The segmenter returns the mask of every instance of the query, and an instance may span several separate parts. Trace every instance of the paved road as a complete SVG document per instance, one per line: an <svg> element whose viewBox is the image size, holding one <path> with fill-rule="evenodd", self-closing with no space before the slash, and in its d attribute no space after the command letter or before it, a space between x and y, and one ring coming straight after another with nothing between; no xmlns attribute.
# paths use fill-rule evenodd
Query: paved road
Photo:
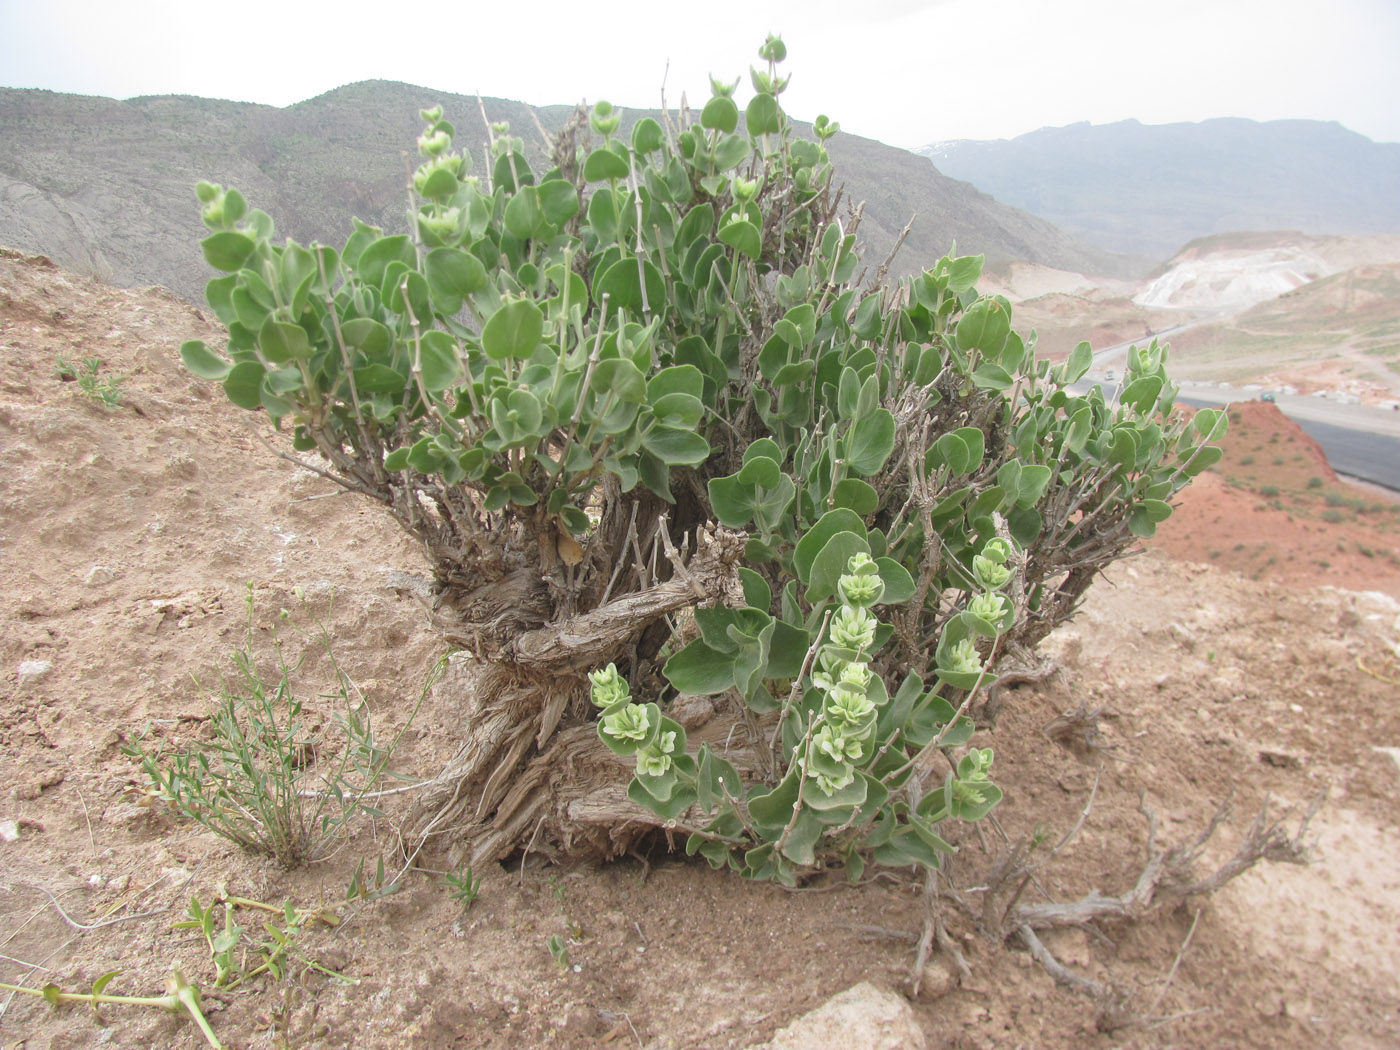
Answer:
<svg viewBox="0 0 1400 1050"><path fill-rule="evenodd" d="M1340 473L1400 491L1400 411L1341 403L1320 397L1276 395L1277 407L1320 445L1333 467ZM1178 401L1197 407L1213 407L1256 398L1255 392L1183 382ZM1100 382L1107 393L1118 384L1106 380L1108 368L1125 364L1128 347L1145 343L1139 339L1095 351L1093 369L1087 380ZM1212 314L1155 333L1155 337L1166 341L1173 334L1217 319ZM1122 367L1115 367L1114 378L1121 383ZM1078 384L1080 393L1088 384Z"/></svg>
<svg viewBox="0 0 1400 1050"><path fill-rule="evenodd" d="M1302 430L1318 442L1334 469L1343 474L1400 491L1400 412L1366 408L1358 405L1341 405L1310 397L1278 397L1279 408L1297 423ZM1212 407L1249 399L1240 397L1228 398L1229 391L1210 390L1202 391L1192 388L1188 396L1186 389L1177 401L1196 407Z"/></svg>

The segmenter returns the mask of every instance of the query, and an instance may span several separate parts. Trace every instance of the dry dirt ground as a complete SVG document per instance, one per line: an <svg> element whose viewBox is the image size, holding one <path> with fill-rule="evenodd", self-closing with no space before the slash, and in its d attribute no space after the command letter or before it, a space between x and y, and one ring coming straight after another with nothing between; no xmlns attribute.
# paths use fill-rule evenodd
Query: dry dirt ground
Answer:
<svg viewBox="0 0 1400 1050"><path fill-rule="evenodd" d="M176 747L208 734L208 696L193 681L216 682L242 634L244 589L253 582L259 647L284 606L305 623L298 586L372 709L381 738L403 723L441 649L410 594L424 563L384 516L262 448L217 389L181 373L175 349L183 338L214 335L206 319L161 290L116 291L0 251L0 692L0 981L85 991L100 974L121 969L108 993L158 995L174 961L204 989L212 1026L229 1047L746 1047L861 979L905 992L925 907L915 881L885 876L851 890L835 877L789 892L711 871L664 850L598 867L549 866L534 856L482 871L480 898L464 913L440 875L445 857L421 854L402 891L377 903L345 905L345 891L361 858L398 871L394 826L403 796L384 798L385 818L359 822L340 850L321 863L287 873L176 817L153 798L123 744ZM1046 943L1074 973L1119 985L1156 1022L1105 1032L1089 999L1059 987L1020 949L979 939L967 915L950 909L949 928L972 968L960 981L938 952L913 1007L932 1047L1040 1048L1325 1046L1353 1050L1400 1046L1400 884L1394 845L1400 806L1400 729L1400 575L1393 560L1358 553L1343 523L1308 521L1342 548L1308 573L1254 580L1211 558L1197 518L1169 523L1162 546L1204 562L1173 561L1161 549L1119 565L1093 592L1080 617L1046 643L1062 673L1007 693L997 723L978 733L1007 792L997 829L955 832L961 848L944 878L975 905L1010 842L1032 835L1052 844L1072 828L1098 785L1080 833L1025 889L1027 901L1124 892L1144 865L1143 795L1160 817L1162 843L1189 839L1233 792L1235 816L1210 846L1202 868L1228 854L1267 797L1276 812L1298 812L1323 791L1313 865L1260 865L1217 894L1128 923L1046 935ZM310 970L217 992L210 954L198 932L173 928L191 896L206 902L221 894L326 909L341 921L302 934L306 953L359 981L349 986ZM193 1024L145 1007L65 1005L0 992L0 1047L203 1047ZM406 774L432 775L452 744L454 699L435 693L422 707L394 762ZM52 375L56 357L102 359L101 376L125 376L123 407L112 410ZM1046 723L1083 703L1099 709L1100 747L1072 752L1045 737ZM330 717L315 695L327 663L308 660L299 683L313 721ZM1241 510L1255 535L1289 509ZM557 967L545 943L558 934L570 965ZM238 910L237 921L260 934L258 911ZM1183 524L1193 537L1178 551L1168 538Z"/></svg>

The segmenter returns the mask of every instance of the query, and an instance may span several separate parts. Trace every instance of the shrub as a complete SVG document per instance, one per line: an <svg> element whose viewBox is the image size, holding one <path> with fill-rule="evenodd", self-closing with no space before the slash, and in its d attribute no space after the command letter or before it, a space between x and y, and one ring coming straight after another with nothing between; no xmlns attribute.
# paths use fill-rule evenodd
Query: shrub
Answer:
<svg viewBox="0 0 1400 1050"><path fill-rule="evenodd" d="M541 161L503 123L489 126L489 170L474 177L441 110L424 110L412 232L393 235L359 222L343 249L274 243L272 221L234 190L201 183L206 259L226 275L209 282L208 301L230 331L226 354L194 341L181 348L191 372L220 381L232 402L290 430L295 450L320 455L313 468L380 504L425 546L437 581L436 617L445 637L476 655L453 682L466 709L462 748L411 815L409 832L463 835L472 863L525 845L591 855L623 852L649 824L682 827L710 861L786 882L823 863L934 863L941 845L932 825L944 816L976 817L995 800L985 778L991 750L968 750L967 707L1009 653L1018 657L1071 615L1094 577L1170 514L1171 495L1220 457L1221 411L1176 417L1165 346L1132 347L1118 404L1069 390L1093 364L1087 342L1053 368L1012 330L1009 302L977 293L982 257L947 257L902 281L863 268L856 240L862 209L841 212L825 144L838 126L818 116L812 140L798 137L781 107L783 43L769 38L744 111L718 81L694 125L646 116L629 124L605 101L574 115ZM720 696L700 749L691 750L681 713L679 694ZM935 789L931 757L951 747L954 773ZM609 786L631 774L628 803Z"/></svg>
<svg viewBox="0 0 1400 1050"><path fill-rule="evenodd" d="M1307 488L1312 489L1321 488L1324 483L1321 477L1313 476L1308 479Z"/></svg>
<svg viewBox="0 0 1400 1050"><path fill-rule="evenodd" d="M1324 510L1321 516L1323 520L1329 523L1336 524L1340 523L1344 520L1344 516L1340 511L1333 509Z"/></svg>
<svg viewBox="0 0 1400 1050"><path fill-rule="evenodd" d="M1264 485L1259 489L1260 495L1267 497L1275 497L1279 495L1279 487L1272 485Z"/></svg>

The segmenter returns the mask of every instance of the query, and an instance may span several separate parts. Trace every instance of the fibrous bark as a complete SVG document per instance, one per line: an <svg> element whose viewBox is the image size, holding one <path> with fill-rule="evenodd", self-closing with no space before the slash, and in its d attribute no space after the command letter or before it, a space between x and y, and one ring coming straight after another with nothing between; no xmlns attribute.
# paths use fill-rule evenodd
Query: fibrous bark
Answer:
<svg viewBox="0 0 1400 1050"><path fill-rule="evenodd" d="M625 852L639 836L657 825L657 817L625 797L631 767L599 742L590 714L586 672L620 658L648 626L669 613L715 602L743 605L737 570L744 548L744 534L721 529L700 529L694 554L687 559L669 548L672 578L567 619L504 637L502 624L520 621L510 603L487 591L468 594L455 605L481 616L444 630L451 641L471 647L489 637L490 659L458 659L437 690L440 696L458 698L457 720L466 737L443 772L421 792L405 826L409 843L445 835L472 861L504 857L520 847L606 857ZM533 593L523 577L506 586L510 594Z"/></svg>

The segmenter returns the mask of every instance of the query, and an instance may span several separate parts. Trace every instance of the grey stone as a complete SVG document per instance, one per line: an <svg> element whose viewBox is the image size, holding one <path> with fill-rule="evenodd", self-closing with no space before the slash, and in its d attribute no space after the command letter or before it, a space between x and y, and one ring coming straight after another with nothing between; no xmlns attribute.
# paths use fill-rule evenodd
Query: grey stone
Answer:
<svg viewBox="0 0 1400 1050"><path fill-rule="evenodd" d="M897 994L867 982L862 982L839 994L777 1032L770 1042L752 1050L927 1050L927 1041L908 1003Z"/></svg>

